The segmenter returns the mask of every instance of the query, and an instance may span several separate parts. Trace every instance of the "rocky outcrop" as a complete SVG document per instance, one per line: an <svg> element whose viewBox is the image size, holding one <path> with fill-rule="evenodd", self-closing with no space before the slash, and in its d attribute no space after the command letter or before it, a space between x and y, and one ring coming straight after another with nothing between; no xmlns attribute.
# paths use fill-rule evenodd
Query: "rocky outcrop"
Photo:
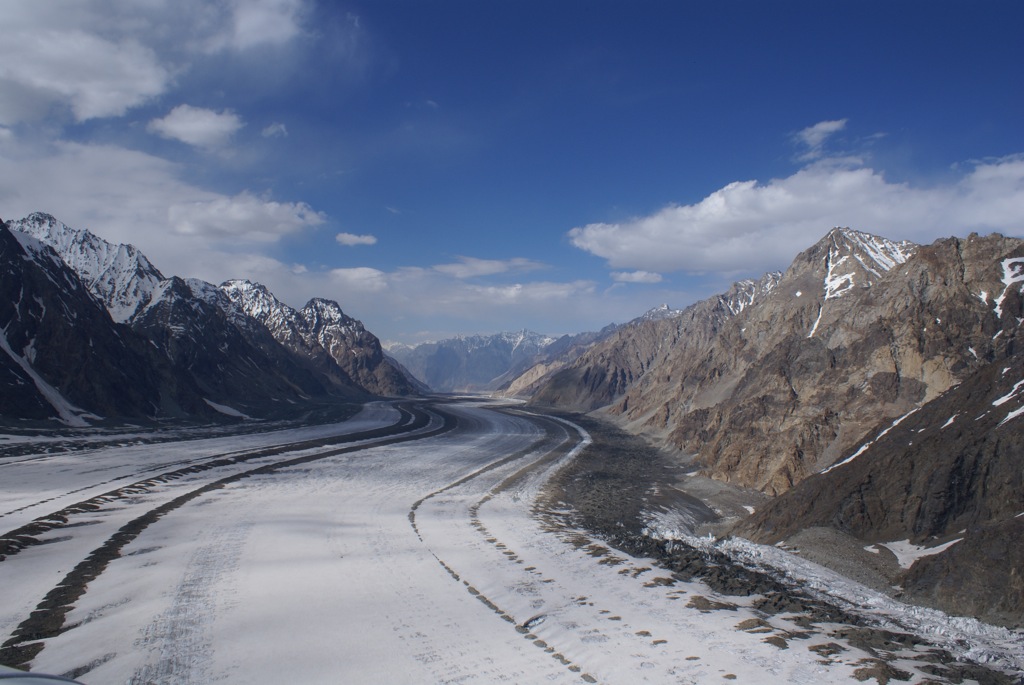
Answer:
<svg viewBox="0 0 1024 685"><path fill-rule="evenodd" d="M687 354L683 350L699 350L716 337L725 322L771 291L777 282L778 274L765 275L760 281L745 281L738 283L727 293L695 304L681 311L658 308L620 327L582 354L574 363L550 375L533 395L532 403L543 406L552 406L580 411L588 411L622 402L616 411L621 413L629 408L629 401L624 397L651 371L657 372L674 357Z"/></svg>
<svg viewBox="0 0 1024 685"><path fill-rule="evenodd" d="M1024 554L1019 543L1024 530L1024 357L1020 353L1024 315L1024 241L997 235L943 239L925 247L895 242L840 228L800 255L763 296L738 311L715 307L718 297L696 304L672 320L638 324L587 351L574 365L555 374L534 400L599 411L691 458L712 477L779 495L731 531L765 543L807 540L808 529L840 531L862 555L887 554L884 565L906 599L1010 626L1024 626Z"/></svg>
<svg viewBox="0 0 1024 685"><path fill-rule="evenodd" d="M737 526L737 533L765 543L784 541L807 527L830 527L855 536L865 543L891 543L901 541L928 549L898 580L909 598L960 614L977 615L991 621L1010 624L1024 622L1024 559L1019 541L1024 530L1024 358L1018 351L1021 341L1014 321L1009 327L999 329L992 360L940 396L894 421L874 427L868 439L825 472L810 477Z"/></svg>

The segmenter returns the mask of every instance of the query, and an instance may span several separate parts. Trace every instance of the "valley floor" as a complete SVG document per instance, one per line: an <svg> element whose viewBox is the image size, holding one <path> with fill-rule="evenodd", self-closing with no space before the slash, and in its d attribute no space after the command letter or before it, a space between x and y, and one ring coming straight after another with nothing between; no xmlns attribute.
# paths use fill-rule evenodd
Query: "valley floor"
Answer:
<svg viewBox="0 0 1024 685"><path fill-rule="evenodd" d="M615 477L579 471L580 455L604 454L584 423L472 401L413 404L372 403L348 421L309 428L146 445L131 444L0 458L0 544L0 662L73 677L84 683L332 682L573 683L844 682L895 677L955 682L948 649L923 642L882 648L847 631L845 625L799 620L800 612L766 613L757 596L724 595L702 580L611 548L600 526L585 527L588 508L616 500ZM1019 635L999 632L992 649L1020 649ZM981 670L969 674L1005 683L999 671ZM703 515L695 502L691 518Z"/></svg>

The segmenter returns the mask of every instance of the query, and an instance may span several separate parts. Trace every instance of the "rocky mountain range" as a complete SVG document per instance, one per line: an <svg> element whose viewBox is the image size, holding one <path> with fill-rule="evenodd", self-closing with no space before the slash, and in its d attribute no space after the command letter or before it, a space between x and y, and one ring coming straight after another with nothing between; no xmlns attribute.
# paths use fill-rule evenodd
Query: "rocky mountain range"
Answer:
<svg viewBox="0 0 1024 685"><path fill-rule="evenodd" d="M1 286L12 295L0 322L7 324L3 417L29 419L55 418L77 425L96 417L125 418L268 416L318 398L354 400L374 395L404 395L415 391L413 382L384 356L378 339L332 301L314 298L301 311L287 307L260 285L233 280L218 286L194 279L167 278L134 246L109 244L88 231L70 228L49 215L39 213L2 225L4 272Z"/></svg>
<svg viewBox="0 0 1024 685"><path fill-rule="evenodd" d="M945 391L994 352L992 336L999 317L981 296L1004 291L1000 261L1018 242L997 237L947 242L925 248L837 228L797 258L784 274L768 274L759 281L738 282L729 292L692 305L676 317L636 324L589 350L576 363L550 377L533 398L536 403L586 410L600 409L636 431L646 433L668 447L693 456L714 477L772 494L782 493L807 476L831 465L881 422L892 419Z"/></svg>
<svg viewBox="0 0 1024 685"><path fill-rule="evenodd" d="M827 528L860 541L867 556L893 548L916 550L889 580L915 601L1012 625L1024 623L1024 561L1019 543L1024 529L1024 455L1022 451L1024 367L1020 357L1024 241L997 235L942 239L928 246L897 242L848 229L835 229L798 257L784 273L738 283L728 293L697 303L670 318L635 322L591 347L573 363L542 378L531 400L536 404L597 413L637 432L712 478L777 496L734 531L767 543L784 542L811 528Z"/></svg>

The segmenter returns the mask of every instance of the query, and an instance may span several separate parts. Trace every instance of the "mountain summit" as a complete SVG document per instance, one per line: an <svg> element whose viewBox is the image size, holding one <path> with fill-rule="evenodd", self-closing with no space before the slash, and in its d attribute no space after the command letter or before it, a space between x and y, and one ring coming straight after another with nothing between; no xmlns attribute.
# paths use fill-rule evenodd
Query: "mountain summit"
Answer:
<svg viewBox="0 0 1024 685"><path fill-rule="evenodd" d="M36 212L23 219L8 223L9 228L29 235L54 248L66 264L76 272L86 286L106 307L115 322L127 323L149 299L156 287L165 277L135 246L110 243L83 229L72 229L48 214Z"/></svg>

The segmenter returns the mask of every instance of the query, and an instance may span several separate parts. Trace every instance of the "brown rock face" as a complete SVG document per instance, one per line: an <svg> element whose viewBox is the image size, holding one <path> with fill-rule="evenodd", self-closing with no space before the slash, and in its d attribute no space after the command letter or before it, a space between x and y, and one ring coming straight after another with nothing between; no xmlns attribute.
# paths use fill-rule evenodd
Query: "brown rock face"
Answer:
<svg viewBox="0 0 1024 685"><path fill-rule="evenodd" d="M1007 286L1003 263L1024 254L1021 241L1000 236L943 239L924 248L845 229L836 229L797 258L783 276L763 281L743 306L730 307L728 294L698 303L676 318L624 330L554 376L534 397L535 402L581 409L603 408L636 430L657 436L668 446L696 456L709 475L777 495L844 456L878 424L900 416L944 392L997 353L1000 343L994 336L1003 327L1015 328L1021 305L1018 285Z"/></svg>
<svg viewBox="0 0 1024 685"><path fill-rule="evenodd" d="M964 381L901 420L876 427L867 442L834 467L807 479L742 522L734 532L767 544L786 539L807 527L832 527L872 543L906 540L927 547L943 542L960 540L944 551L918 559L900 581L908 598L955 613L979 616L989 621L1018 626L1024 623L1024 548L1020 544L1024 521L1024 356L1017 353L1021 337L1001 328L994 359L966 377Z"/></svg>

